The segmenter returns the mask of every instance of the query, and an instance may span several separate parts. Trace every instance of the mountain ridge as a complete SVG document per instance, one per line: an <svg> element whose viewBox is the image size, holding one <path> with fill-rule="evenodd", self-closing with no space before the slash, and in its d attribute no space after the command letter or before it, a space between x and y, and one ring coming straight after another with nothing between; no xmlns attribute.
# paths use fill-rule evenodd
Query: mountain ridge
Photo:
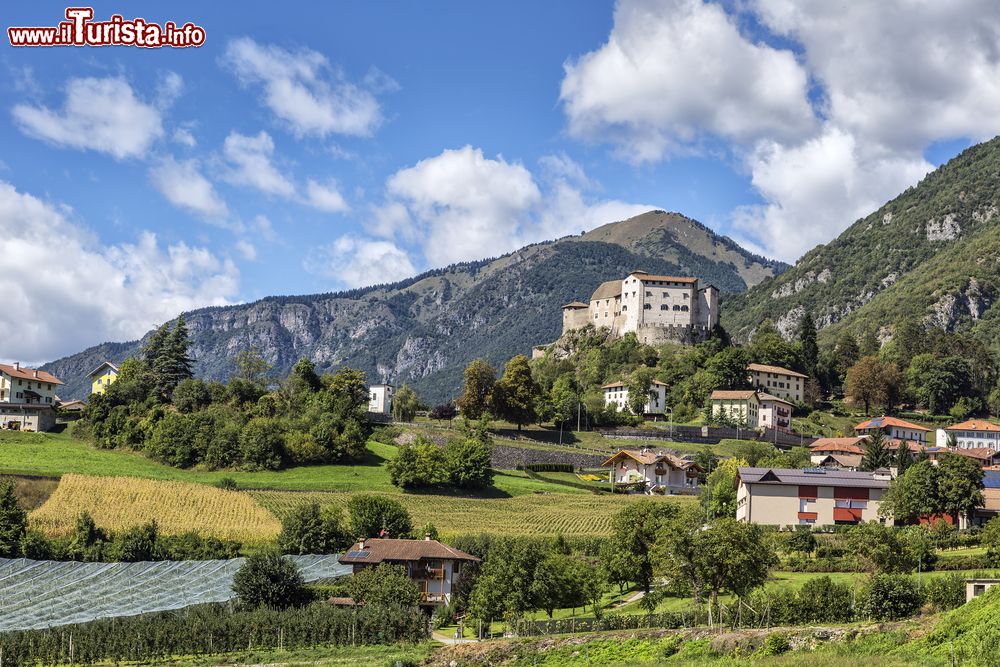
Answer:
<svg viewBox="0 0 1000 667"><path fill-rule="evenodd" d="M197 375L209 379L227 379L237 352L253 346L273 365L275 375L284 375L300 357L309 357L323 370L347 364L364 370L371 381L408 382L429 401L447 400L457 392L466 363L481 356L500 366L509 357L556 338L561 330L561 304L588 296L599 283L639 268L655 272L691 274L716 285L725 294L739 293L763 277L785 270L788 265L751 254L729 239L680 214L652 211L578 235L529 245L505 255L434 269L392 284L308 295L269 296L249 303L201 308L184 313L191 333ZM85 397L90 384L81 376L106 358L117 362L141 349L141 341L103 343L41 366L67 381L63 398Z"/></svg>

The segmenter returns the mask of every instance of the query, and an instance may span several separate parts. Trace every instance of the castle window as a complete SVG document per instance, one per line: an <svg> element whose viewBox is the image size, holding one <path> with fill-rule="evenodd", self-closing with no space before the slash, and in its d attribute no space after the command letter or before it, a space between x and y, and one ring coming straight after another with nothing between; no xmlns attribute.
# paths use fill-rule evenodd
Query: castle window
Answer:
<svg viewBox="0 0 1000 667"><path fill-rule="evenodd" d="M682 305L681 307L681 311L685 312L689 311L689 307L686 305Z"/></svg>
<svg viewBox="0 0 1000 667"><path fill-rule="evenodd" d="M678 311L680 310L680 306L675 304L673 307L673 311Z"/></svg>
<svg viewBox="0 0 1000 667"><path fill-rule="evenodd" d="M689 294L686 292L683 293L683 298L686 299L690 298L689 297Z"/></svg>
<svg viewBox="0 0 1000 667"><path fill-rule="evenodd" d="M662 304L660 307L661 311L665 311L669 308L667 304Z"/></svg>
<svg viewBox="0 0 1000 667"><path fill-rule="evenodd" d="M662 295L663 298L667 298L669 297L669 293L667 292L663 292Z"/></svg>
<svg viewBox="0 0 1000 667"><path fill-rule="evenodd" d="M652 297L652 292L650 291L646 291L645 294L646 297Z"/></svg>
<svg viewBox="0 0 1000 667"><path fill-rule="evenodd" d="M644 310L651 310L651 304L647 303L643 306Z"/></svg>
<svg viewBox="0 0 1000 667"><path fill-rule="evenodd" d="M627 305L623 305L621 311L622 309L622 313L623 312L627 311Z"/></svg>

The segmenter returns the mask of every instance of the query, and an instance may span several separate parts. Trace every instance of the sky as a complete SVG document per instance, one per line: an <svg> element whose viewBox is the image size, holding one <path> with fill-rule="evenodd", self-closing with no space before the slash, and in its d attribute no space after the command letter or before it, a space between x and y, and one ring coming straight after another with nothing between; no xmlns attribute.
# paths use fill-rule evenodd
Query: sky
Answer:
<svg viewBox="0 0 1000 667"><path fill-rule="evenodd" d="M15 48L3 36L0 63L0 293L6 316L0 322L0 359L40 363L106 340L131 340L187 309L249 301L269 295L319 293L394 281L452 263L500 255L526 244L574 234L654 208L682 212L763 255L791 262L873 210L970 145L1000 133L1000 4L987 0L944 3L912 0L729 0L510 1L501 3L380 1L267 4L119 2L93 4L95 21L117 14L158 24L191 22L206 31L201 47L146 49L126 46ZM6 7L3 26L57 26L67 6L39 1Z"/></svg>

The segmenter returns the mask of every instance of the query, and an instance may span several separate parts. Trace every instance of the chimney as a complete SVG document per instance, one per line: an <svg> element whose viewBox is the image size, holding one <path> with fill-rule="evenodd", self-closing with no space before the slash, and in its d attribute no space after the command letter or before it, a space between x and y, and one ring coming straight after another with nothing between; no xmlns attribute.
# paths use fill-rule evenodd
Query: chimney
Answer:
<svg viewBox="0 0 1000 667"><path fill-rule="evenodd" d="M37 370L34 370L33 373L34 378L38 378L39 375Z"/></svg>
<svg viewBox="0 0 1000 667"><path fill-rule="evenodd" d="M431 541L431 534L430 532L426 532L424 535L424 540L427 541Z"/></svg>
<svg viewBox="0 0 1000 667"><path fill-rule="evenodd" d="M366 546L366 538L361 538L361 539L359 543L359 550L364 550Z"/></svg>
<svg viewBox="0 0 1000 667"><path fill-rule="evenodd" d="M20 363L16 361L15 361L13 365L16 372L20 370Z"/></svg>

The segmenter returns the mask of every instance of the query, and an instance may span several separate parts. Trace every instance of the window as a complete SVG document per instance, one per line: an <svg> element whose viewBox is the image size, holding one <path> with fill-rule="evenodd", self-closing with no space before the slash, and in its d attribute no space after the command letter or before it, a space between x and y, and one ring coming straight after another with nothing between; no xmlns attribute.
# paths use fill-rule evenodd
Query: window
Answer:
<svg viewBox="0 0 1000 667"><path fill-rule="evenodd" d="M645 296L648 297L652 297L652 292L647 290L645 293Z"/></svg>
<svg viewBox="0 0 1000 667"><path fill-rule="evenodd" d="M18 386L22 386L23 382L20 378L18 381Z"/></svg>
<svg viewBox="0 0 1000 667"><path fill-rule="evenodd" d="M688 312L689 310L689 306L685 305L680 306L680 310L684 312Z"/></svg>
<svg viewBox="0 0 1000 667"><path fill-rule="evenodd" d="M667 311L669 308L670 307L666 304L661 304L660 309L662 311Z"/></svg>
<svg viewBox="0 0 1000 667"><path fill-rule="evenodd" d="M809 503L815 503L817 499L813 498L800 498L800 512L808 512L814 510L810 508Z"/></svg>
<svg viewBox="0 0 1000 667"><path fill-rule="evenodd" d="M678 311L680 310L680 306L675 304L674 306L673 304L673 311Z"/></svg>
<svg viewBox="0 0 1000 667"><path fill-rule="evenodd" d="M23 398L23 392L17 392L16 397L16 398L21 399Z"/></svg>
<svg viewBox="0 0 1000 667"><path fill-rule="evenodd" d="M53 388L51 383L49 383L48 386L48 390L50 390L50 392Z"/></svg>
<svg viewBox="0 0 1000 667"><path fill-rule="evenodd" d="M645 310L651 310L652 307L651 304L647 303L643 306L644 311Z"/></svg>
<svg viewBox="0 0 1000 667"><path fill-rule="evenodd" d="M669 293L667 292L663 292L662 295L663 298L667 298L669 297Z"/></svg>
<svg viewBox="0 0 1000 667"><path fill-rule="evenodd" d="M835 507L838 508L862 509L867 509L867 501L863 500L845 499L835 500Z"/></svg>
<svg viewBox="0 0 1000 667"><path fill-rule="evenodd" d="M52 402L52 398L50 397L46 397L45 400L46 403L50 403Z"/></svg>
<svg viewBox="0 0 1000 667"><path fill-rule="evenodd" d="M621 311L623 312L627 311L627 305L622 305Z"/></svg>
<svg viewBox="0 0 1000 667"><path fill-rule="evenodd" d="M689 294L685 292L684 294L683 292L683 297L684 299L688 299L689 298Z"/></svg>

